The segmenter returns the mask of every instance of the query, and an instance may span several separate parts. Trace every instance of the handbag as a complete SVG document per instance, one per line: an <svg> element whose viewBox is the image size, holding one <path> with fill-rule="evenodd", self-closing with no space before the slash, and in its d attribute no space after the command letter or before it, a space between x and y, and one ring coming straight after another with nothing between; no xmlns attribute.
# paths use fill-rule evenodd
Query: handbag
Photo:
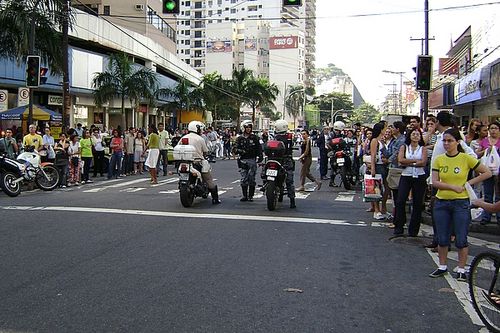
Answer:
<svg viewBox="0 0 500 333"><path fill-rule="evenodd" d="M387 184L390 189L393 190L397 189L399 187L399 183L403 169L399 168L389 168L387 179Z"/></svg>
<svg viewBox="0 0 500 333"><path fill-rule="evenodd" d="M488 148L488 150L486 150L485 154L481 159L481 163L483 164L490 169L493 175L497 175L499 174L500 162L500 157L497 150L495 146Z"/></svg>
<svg viewBox="0 0 500 333"><path fill-rule="evenodd" d="M381 174L376 174L373 178L371 175L365 174L363 184L363 202L376 202L382 200L382 178Z"/></svg>

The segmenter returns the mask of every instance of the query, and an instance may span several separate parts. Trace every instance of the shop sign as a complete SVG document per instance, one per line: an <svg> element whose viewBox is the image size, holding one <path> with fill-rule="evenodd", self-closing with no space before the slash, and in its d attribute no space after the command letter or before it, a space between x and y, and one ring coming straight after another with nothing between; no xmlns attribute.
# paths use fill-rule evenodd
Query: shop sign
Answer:
<svg viewBox="0 0 500 333"><path fill-rule="evenodd" d="M482 68L476 70L470 74L459 80L455 85L455 98L456 104L462 104L471 102L476 101L481 99L481 76Z"/></svg>
<svg viewBox="0 0 500 333"><path fill-rule="evenodd" d="M500 92L500 62L497 62L497 63L491 66L490 69L490 81L489 79L490 84L490 88L492 92L496 92L496 93Z"/></svg>
<svg viewBox="0 0 500 333"><path fill-rule="evenodd" d="M52 95L48 95L48 105L63 105L63 98L62 96Z"/></svg>
<svg viewBox="0 0 500 333"><path fill-rule="evenodd" d="M269 40L269 48L272 49L293 49L298 47L298 36L287 36L283 37L271 37Z"/></svg>
<svg viewBox="0 0 500 333"><path fill-rule="evenodd" d="M0 90L0 112L4 111L8 109L8 91L6 90Z"/></svg>
<svg viewBox="0 0 500 333"><path fill-rule="evenodd" d="M121 114L121 109L109 109L106 111L110 114Z"/></svg>
<svg viewBox="0 0 500 333"><path fill-rule="evenodd" d="M19 87L18 90L18 101L17 106L24 106L29 104L29 97L30 93L29 92L29 88L23 87Z"/></svg>

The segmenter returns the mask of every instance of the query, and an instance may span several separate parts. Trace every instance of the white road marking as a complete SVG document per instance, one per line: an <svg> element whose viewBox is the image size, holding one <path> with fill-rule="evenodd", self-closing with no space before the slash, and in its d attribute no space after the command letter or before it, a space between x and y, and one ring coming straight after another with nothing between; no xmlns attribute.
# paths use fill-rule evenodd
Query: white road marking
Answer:
<svg viewBox="0 0 500 333"><path fill-rule="evenodd" d="M233 184L240 183L240 182L239 178L238 180L236 180L230 183Z"/></svg>
<svg viewBox="0 0 500 333"><path fill-rule="evenodd" d="M298 199L307 199L305 198L309 197L310 193L308 193L296 192L295 194L295 198Z"/></svg>
<svg viewBox="0 0 500 333"><path fill-rule="evenodd" d="M335 198L335 202L336 201L351 202L354 201L354 195L346 195L340 194Z"/></svg>
<svg viewBox="0 0 500 333"><path fill-rule="evenodd" d="M143 190L147 189L146 188L142 188L140 187L136 188L134 187L130 187L132 188L121 189L120 192L132 193L137 192Z"/></svg>
<svg viewBox="0 0 500 333"><path fill-rule="evenodd" d="M230 190L233 190L235 188L231 187L224 187L220 189L228 191Z"/></svg>
<svg viewBox="0 0 500 333"><path fill-rule="evenodd" d="M106 189L123 187L150 180L147 178L142 178L140 179L136 179L131 181L116 183L116 184L101 186L103 187L98 187L87 190L81 191L84 193L93 193L102 191Z"/></svg>
<svg viewBox="0 0 500 333"><path fill-rule="evenodd" d="M50 211L73 212L100 214L134 215L147 216L167 217L204 219L223 220L235 220L258 221L283 222L296 223L325 224L365 227L369 226L364 222L349 222L344 220L324 219L316 219L304 217L272 216L250 215L211 214L202 213L169 212L157 211L135 210L119 209L92 207L74 207L52 206L2 206L0 209L7 210L34 211Z"/></svg>
<svg viewBox="0 0 500 333"><path fill-rule="evenodd" d="M177 177L173 177L175 178L171 178L159 181L158 184L152 184L151 187L156 187L161 186L167 184L173 183L178 181L180 179Z"/></svg>
<svg viewBox="0 0 500 333"><path fill-rule="evenodd" d="M160 191L157 193L162 194L174 194L179 193L179 190L177 189L175 190Z"/></svg>

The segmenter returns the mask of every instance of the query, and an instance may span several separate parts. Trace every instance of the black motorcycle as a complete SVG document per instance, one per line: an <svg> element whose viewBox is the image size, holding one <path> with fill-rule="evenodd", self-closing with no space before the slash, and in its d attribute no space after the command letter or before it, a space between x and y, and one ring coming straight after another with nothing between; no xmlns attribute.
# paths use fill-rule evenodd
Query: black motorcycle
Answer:
<svg viewBox="0 0 500 333"><path fill-rule="evenodd" d="M327 143L330 150L328 154L330 161L331 173L330 186L339 186L343 185L346 190L351 190L356 183L357 178L356 174L353 170L353 167L351 159L351 150L346 141L341 138L333 138Z"/></svg>
<svg viewBox="0 0 500 333"><path fill-rule="evenodd" d="M9 158L5 155L0 155L0 188L9 196L14 197L18 196L21 192L21 186L22 178L26 168L25 165L20 163L13 159Z"/></svg>
<svg viewBox="0 0 500 333"><path fill-rule="evenodd" d="M267 208L271 211L275 210L277 202L282 202L285 194L287 194L285 185L287 174L286 170L283 165L285 154L285 146L282 141L272 140L268 140L264 147L264 151L266 156L263 165L263 169L261 176L264 182L263 188L261 190L265 193L267 201Z"/></svg>

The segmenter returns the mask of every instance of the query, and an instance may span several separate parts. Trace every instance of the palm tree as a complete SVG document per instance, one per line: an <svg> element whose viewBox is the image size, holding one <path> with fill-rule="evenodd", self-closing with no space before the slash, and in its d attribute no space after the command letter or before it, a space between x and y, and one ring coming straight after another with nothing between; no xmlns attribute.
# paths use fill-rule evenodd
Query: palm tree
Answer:
<svg viewBox="0 0 500 333"><path fill-rule="evenodd" d="M297 86L290 86L288 90L288 94L286 97L285 104L288 114L292 116L294 120L294 128L295 130L296 118L304 112L305 99L305 95L304 88L299 85Z"/></svg>
<svg viewBox="0 0 500 333"><path fill-rule="evenodd" d="M227 96L224 92L223 87L223 80L220 74L213 72L215 73L205 74L202 80L202 84L200 88L200 92L203 100L205 109L212 111L214 124L211 125L215 126L215 122L218 118L219 114L218 115L219 108L227 102Z"/></svg>
<svg viewBox="0 0 500 333"><path fill-rule="evenodd" d="M230 91L230 101L237 113L236 115L237 121L237 127L239 128L240 124L241 108L243 104L248 103L249 99L248 98L249 89L248 91L248 82L253 79L253 73L250 69L241 68L240 70L234 69L232 73L232 78L229 80L225 80L225 88Z"/></svg>
<svg viewBox="0 0 500 333"><path fill-rule="evenodd" d="M256 78L248 81L247 86L248 91L247 96L248 98L247 105L252 108L252 123L255 123L256 114L256 110L266 106L273 108L275 108L274 102L279 94L279 88L275 84L271 83L265 78Z"/></svg>
<svg viewBox="0 0 500 333"><path fill-rule="evenodd" d="M96 73L92 81L94 100L97 106L99 107L117 97L121 99L121 106L122 124L125 124L125 128L129 127L125 115L125 99L129 97L132 106L142 99L146 99L151 103L154 99L154 93L158 86L158 79L155 72L148 68L136 69L132 62L124 52L118 54L112 54L109 58L108 69L101 73Z"/></svg>
<svg viewBox="0 0 500 333"><path fill-rule="evenodd" d="M192 87L185 77L182 77L178 82L173 88L161 88L157 90L155 94L158 98L165 97L173 99L168 106L172 109L179 112L178 117L178 128L182 127L181 126L182 120L182 110L187 110L188 111L192 109L198 110L202 110L202 102L201 94L200 90Z"/></svg>

